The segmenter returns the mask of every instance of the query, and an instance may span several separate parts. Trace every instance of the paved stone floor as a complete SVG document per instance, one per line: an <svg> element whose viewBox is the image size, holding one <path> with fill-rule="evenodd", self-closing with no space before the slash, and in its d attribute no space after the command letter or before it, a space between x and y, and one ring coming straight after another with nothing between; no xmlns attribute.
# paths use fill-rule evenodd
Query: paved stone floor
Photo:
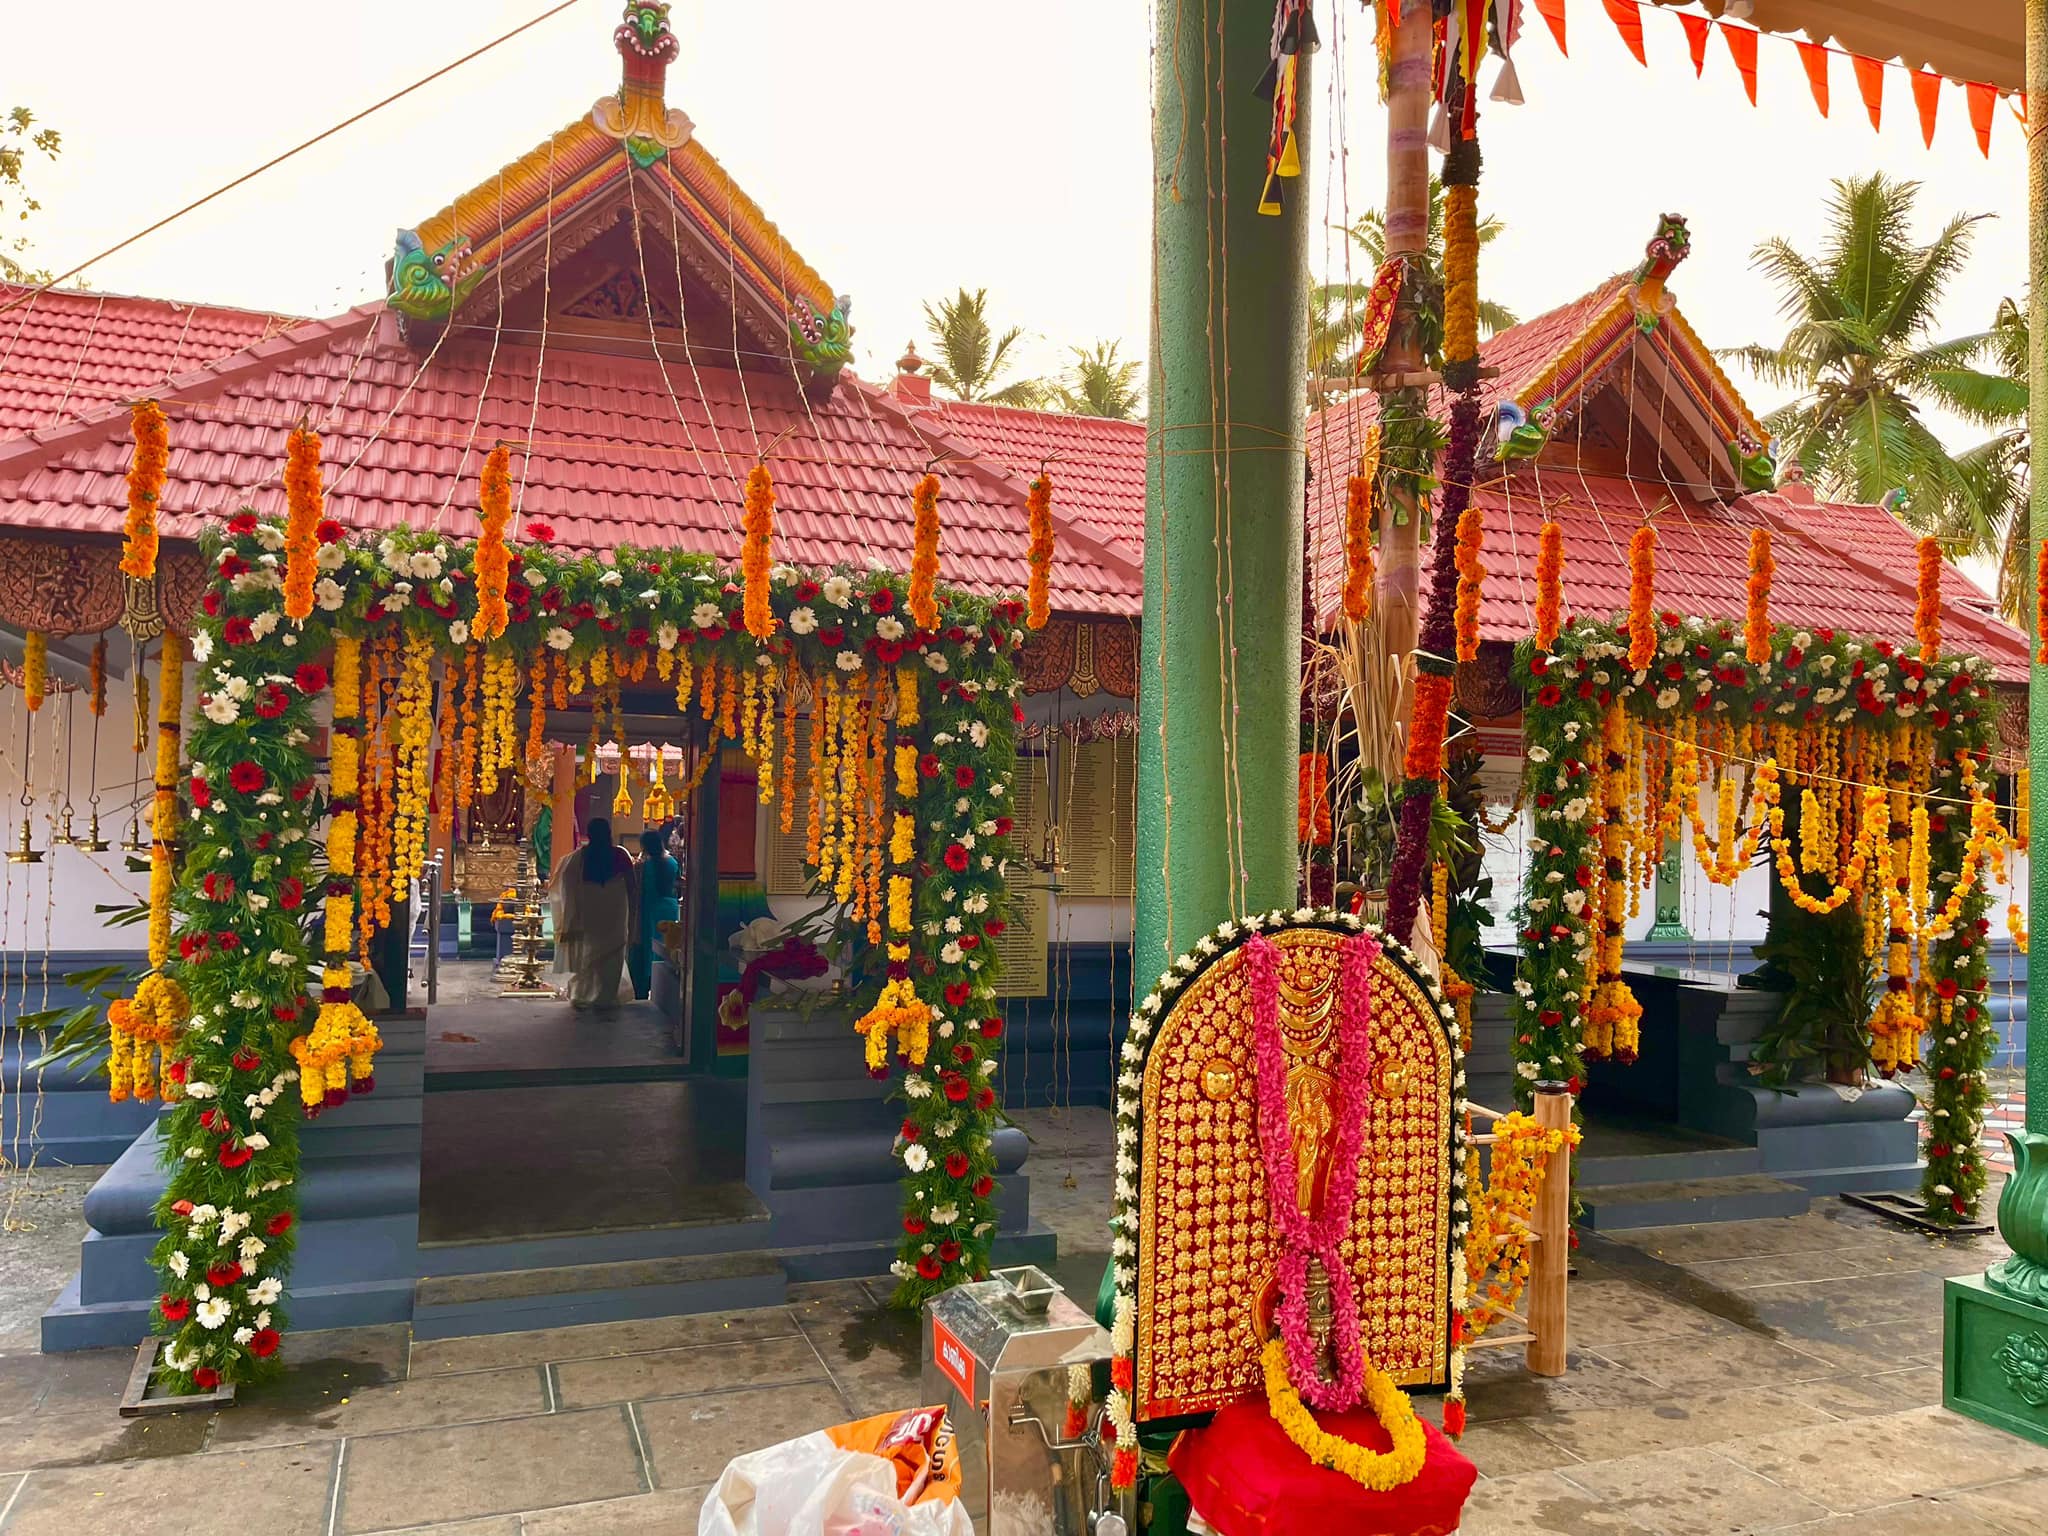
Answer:
<svg viewBox="0 0 2048 1536"><path fill-rule="evenodd" d="M25 1201L37 1229L0 1235L0 1536L251 1530L286 1536L407 1531L453 1536L693 1533L703 1490L732 1453L917 1398L915 1323L880 1306L881 1286L847 1282L797 1288L788 1305L717 1315L413 1344L403 1328L292 1337L288 1378L224 1412L124 1422L112 1410L133 1358L127 1351L51 1357L34 1354L33 1317L75 1263L76 1201L90 1175L39 1172ZM1557 1381L1529 1377L1516 1350L1474 1353L1466 1449L1485 1475L1468 1509L1465 1536L1714 1536L1787 1531L1823 1536L2036 1536L2048 1523L2048 1452L1939 1409L1941 1277L1979 1269L2003 1251L1993 1240L1936 1244L1831 1201L1801 1218L1587 1237L1572 1292L1572 1372ZM1108 1117L1083 1110L1020 1116L1034 1135L1035 1204L1061 1235L1068 1284L1085 1288L1100 1271Z"/></svg>

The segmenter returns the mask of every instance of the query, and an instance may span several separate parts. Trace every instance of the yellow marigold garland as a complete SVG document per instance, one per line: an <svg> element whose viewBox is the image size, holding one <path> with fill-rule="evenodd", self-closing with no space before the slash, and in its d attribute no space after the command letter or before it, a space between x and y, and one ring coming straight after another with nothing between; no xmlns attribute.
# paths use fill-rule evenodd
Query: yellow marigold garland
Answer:
<svg viewBox="0 0 2048 1536"><path fill-rule="evenodd" d="M23 689L26 706L32 712L40 710L46 698L48 685L47 652L47 634L40 630L28 630L24 636Z"/></svg>
<svg viewBox="0 0 2048 1536"><path fill-rule="evenodd" d="M168 422L156 401L143 399L131 407L132 458L127 480L128 506L124 525L125 541L119 567L125 575L146 582L155 576L158 550L158 524L168 462Z"/></svg>
<svg viewBox="0 0 2048 1536"><path fill-rule="evenodd" d="M1563 553L1562 529L1556 522L1545 522L1540 529L1536 574L1537 593L1535 619L1535 643L1538 649L1547 652L1554 647L1561 626Z"/></svg>
<svg viewBox="0 0 2048 1536"><path fill-rule="evenodd" d="M1323 1431L1288 1377L1285 1341L1276 1335L1265 1347L1261 1361L1268 1406L1276 1423L1314 1464L1340 1472L1368 1489L1385 1493L1411 1482L1419 1473L1427 1455L1427 1441L1410 1399L1388 1376L1365 1357L1365 1402L1390 1436L1390 1449L1382 1453Z"/></svg>
<svg viewBox="0 0 2048 1536"><path fill-rule="evenodd" d="M1382 437L1380 425L1376 422L1368 428L1357 468L1348 481L1344 536L1346 574L1342 600L1345 617L1353 623L1363 621L1370 612L1374 565L1372 523L1374 490L1377 477Z"/></svg>
<svg viewBox="0 0 2048 1536"><path fill-rule="evenodd" d="M1494 1123L1490 1176L1483 1189L1477 1186L1465 1247L1468 1293L1464 1303L1466 1342L1477 1339L1496 1320L1515 1309L1529 1275L1528 1239L1538 1192L1547 1162L1564 1146L1577 1147L1581 1139L1577 1125L1548 1131L1526 1112L1513 1111Z"/></svg>
<svg viewBox="0 0 2048 1536"><path fill-rule="evenodd" d="M283 589L283 606L286 617L301 624L312 614L317 573L318 529L325 506L320 454L321 438L302 423L289 433L283 480L287 503L285 538L286 565Z"/></svg>
<svg viewBox="0 0 2048 1536"><path fill-rule="evenodd" d="M744 626L755 639L764 639L772 635L777 625L770 606L770 586L775 498L773 482L765 463L757 463L750 472L745 485L742 558Z"/></svg>
<svg viewBox="0 0 2048 1536"><path fill-rule="evenodd" d="M1446 360L1458 362L1478 355L1477 275L1478 247L1475 182L1461 182L1444 188L1443 236L1444 240L1444 308L1443 355Z"/></svg>
<svg viewBox="0 0 2048 1536"><path fill-rule="evenodd" d="M1483 515L1478 505L1468 505L1457 523L1455 558L1458 575L1454 609L1455 657L1460 663L1476 660L1478 650L1478 611L1486 569L1481 559L1484 540Z"/></svg>
<svg viewBox="0 0 2048 1536"><path fill-rule="evenodd" d="M505 540L512 513L508 446L501 442L493 446L482 467L480 490L480 536L474 550L474 571L477 589L477 610L473 633L479 641L488 642L504 635L509 619L507 595L510 555Z"/></svg>
<svg viewBox="0 0 2048 1536"><path fill-rule="evenodd" d="M936 475L927 472L913 488L914 530L914 548L908 590L908 609L916 629L929 632L937 629L938 607L935 593L939 564L940 523L937 507L941 484Z"/></svg>
<svg viewBox="0 0 2048 1536"><path fill-rule="evenodd" d="M424 632L406 637L394 704L395 794L393 809L389 888L393 900L404 900L423 867L432 769L433 694L430 668L435 646L431 635Z"/></svg>
<svg viewBox="0 0 2048 1536"><path fill-rule="evenodd" d="M1750 664L1758 665L1771 660L1773 635L1769 615L1769 594L1775 570L1771 531L1765 527L1758 527L1751 530L1750 538L1745 627L1745 657Z"/></svg>
<svg viewBox="0 0 2048 1536"><path fill-rule="evenodd" d="M2036 660L2048 666L2048 541L2044 541L2037 556L2036 589L2036 632L2039 642Z"/></svg>
<svg viewBox="0 0 2048 1536"><path fill-rule="evenodd" d="M1032 629L1043 629L1049 620L1049 585L1054 539L1051 511L1053 484L1049 474L1042 473L1030 483L1027 505L1030 535L1028 550L1029 573L1027 595L1026 626Z"/></svg>

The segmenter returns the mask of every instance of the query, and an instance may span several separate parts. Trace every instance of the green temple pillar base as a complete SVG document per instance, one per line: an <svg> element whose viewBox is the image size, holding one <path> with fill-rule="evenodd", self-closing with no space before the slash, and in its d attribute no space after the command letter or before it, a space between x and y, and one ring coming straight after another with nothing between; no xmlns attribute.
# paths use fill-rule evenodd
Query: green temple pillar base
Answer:
<svg viewBox="0 0 2048 1536"><path fill-rule="evenodd" d="M1951 1410L2048 1447L2048 1306L2026 1302L1993 1289L1982 1276L1960 1276L1946 1280L1944 1306L1943 1405Z"/></svg>

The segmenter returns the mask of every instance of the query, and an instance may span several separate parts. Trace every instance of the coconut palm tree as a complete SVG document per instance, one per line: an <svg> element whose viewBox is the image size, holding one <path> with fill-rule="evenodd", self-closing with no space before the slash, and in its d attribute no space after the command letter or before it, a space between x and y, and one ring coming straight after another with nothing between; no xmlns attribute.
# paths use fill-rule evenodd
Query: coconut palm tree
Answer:
<svg viewBox="0 0 2048 1536"><path fill-rule="evenodd" d="M1310 291L1309 363L1311 380L1355 372L1357 344L1372 276L1386 259L1386 234L1384 214L1375 208L1362 215L1344 233L1365 257L1363 278L1315 285ZM1432 271L1441 271L1445 190L1439 177L1429 176L1425 257ZM1519 322L1517 315L1501 304L1481 298L1477 310L1482 334L1490 336ZM1497 217L1487 217L1478 225L1478 240L1482 248L1497 238L1505 227Z"/></svg>
<svg viewBox="0 0 2048 1536"><path fill-rule="evenodd" d="M931 377L940 387L961 401L1028 407L1042 403L1048 392L1045 382L1034 378L1001 381L1024 332L1015 326L996 336L987 319L987 289L970 292L962 287L955 297L923 305L928 331L938 356L931 366Z"/></svg>
<svg viewBox="0 0 2048 1536"><path fill-rule="evenodd" d="M1976 365L1998 339L1992 330L1939 340L1932 334L1942 292L1965 264L1980 215L1956 215L1929 244L1914 244L1909 229L1919 183L1874 175L1837 181L1828 206L1829 225L1818 256L1805 256L1781 238L1759 244L1752 261L1776 286L1790 329L1781 343L1734 348L1728 354L1767 381L1799 394L1764 420L1784 460L1795 458L1823 495L1866 503L1888 501L1911 526L1994 556L1999 550L1998 453L1953 454L1922 417L1924 406L1942 407L1981 427L2004 428L2025 411L2024 383Z"/></svg>
<svg viewBox="0 0 2048 1536"><path fill-rule="evenodd" d="M2022 629L2032 628L2034 575L2029 550L2029 328L2026 306L2009 298L2001 301L1980 358L1989 387L1965 377L1953 383L1974 402L1971 419L1999 427L1987 440L1955 455L1968 494L1939 533L1955 549L1996 563L1999 608L2008 620Z"/></svg>
<svg viewBox="0 0 2048 1536"><path fill-rule="evenodd" d="M1140 362L1119 358L1119 341L1098 341L1092 348L1072 347L1073 363L1055 393L1060 408L1069 413L1123 420L1135 418L1144 395L1138 381Z"/></svg>

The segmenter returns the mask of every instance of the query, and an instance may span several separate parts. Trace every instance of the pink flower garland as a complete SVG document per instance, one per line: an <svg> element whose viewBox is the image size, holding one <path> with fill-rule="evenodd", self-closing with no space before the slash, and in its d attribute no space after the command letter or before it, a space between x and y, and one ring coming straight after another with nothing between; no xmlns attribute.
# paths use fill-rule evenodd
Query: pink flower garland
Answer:
<svg viewBox="0 0 2048 1536"><path fill-rule="evenodd" d="M1354 1209L1373 1064L1370 1039L1372 968L1381 950L1375 938L1361 933L1344 939L1340 959L1338 1098L1330 1172L1317 1215L1309 1219L1298 1201L1298 1175L1286 1100L1287 1070L1278 1017L1278 946L1261 934L1245 945L1252 994L1259 1133L1270 1209L1281 1238L1279 1323L1287 1353L1290 1376L1309 1405L1328 1412L1353 1408L1363 1395L1365 1370L1354 1278L1339 1251ZM1307 1277L1310 1258L1320 1258L1331 1284L1337 1375L1333 1381L1322 1378L1307 1318Z"/></svg>

